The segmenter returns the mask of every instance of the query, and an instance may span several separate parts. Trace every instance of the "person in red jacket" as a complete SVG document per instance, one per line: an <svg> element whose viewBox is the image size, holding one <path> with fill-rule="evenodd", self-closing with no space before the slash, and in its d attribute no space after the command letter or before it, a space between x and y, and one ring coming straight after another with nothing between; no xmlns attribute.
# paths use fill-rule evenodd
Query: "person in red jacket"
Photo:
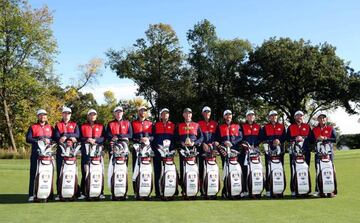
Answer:
<svg viewBox="0 0 360 223"><path fill-rule="evenodd" d="M285 140L286 132L284 124L278 122L278 112L273 110L269 112L268 116L269 122L262 128L261 133L262 137L262 142L264 142L268 144L270 149L272 150L276 148L279 145L283 153L284 149L284 144ZM269 171L268 167L268 163L270 160L270 156L266 154L265 153L265 158L266 176L268 176ZM270 198L270 182L266 182L265 186L266 192L266 196ZM280 160L282 164L283 166L284 164L284 153L281 154Z"/></svg>
<svg viewBox="0 0 360 223"><path fill-rule="evenodd" d="M203 140L203 136L200 127L198 123L192 121L192 111L190 108L186 108L183 110L183 114L184 122L178 124L176 130L176 138L177 140L180 144L182 148L187 147L191 147L196 146L198 152L200 147ZM183 163L184 157L180 154L179 153L180 167L180 183L184 181L182 179L183 175Z"/></svg>
<svg viewBox="0 0 360 223"><path fill-rule="evenodd" d="M327 124L327 116L324 112L317 116L318 125L313 128L311 138L312 141L315 142L315 146L316 146L316 142L327 142L329 143L331 148L331 153L330 158L333 162L334 153L333 152L333 144L336 143L336 133L335 129L331 126ZM315 168L317 171L317 164L319 160L318 154L315 153ZM316 180L315 194L313 195L317 196L319 195L317 182ZM331 196L335 196L334 192Z"/></svg>
<svg viewBox="0 0 360 223"><path fill-rule="evenodd" d="M203 154L209 151L209 146L216 146L214 144L216 140L216 136L217 122L213 120L211 120L211 108L207 106L203 107L202 112L203 120L198 121L201 131L203 135L203 142L202 142L199 154L199 171L201 186L202 184L202 177L204 173L204 158ZM202 186L201 188L201 194L205 193L202 191Z"/></svg>
<svg viewBox="0 0 360 223"><path fill-rule="evenodd" d="M248 142L249 144L255 146L253 147L258 147L260 142L261 142L261 138L260 134L261 126L255 122L255 117L256 119L255 112L252 110L248 110L246 113L246 122L241 125L241 129L243 138L242 141ZM244 147L239 156L239 162L242 168L243 173L247 173L248 169L247 162L245 161L246 157L246 147L245 149ZM244 196L248 196L247 185L247 175L243 174L243 182L244 182L243 186Z"/></svg>
<svg viewBox="0 0 360 223"><path fill-rule="evenodd" d="M30 170L29 187L28 194L29 196L28 201L33 203L34 199L34 184L37 167L38 151L37 151L39 148L37 143L41 140L45 141L46 144L50 144L53 140L54 132L53 128L47 121L47 112L43 109L39 109L36 114L38 119L38 122L30 126L26 135L26 142L31 144Z"/></svg>
<svg viewBox="0 0 360 223"><path fill-rule="evenodd" d="M80 129L82 146L81 149L81 170L82 174L81 185L81 191L82 195L78 198L81 199L85 198L84 193L85 195L85 178L86 174L85 170L85 166L89 161L89 156L86 152L85 144L87 143L92 144L98 144L102 145L104 142L104 136L105 130L103 124L97 123L96 121L97 117L97 113L95 109L90 109L87 114L87 122L81 125ZM100 196L100 199L105 199L105 196L103 194L103 190Z"/></svg>
<svg viewBox="0 0 360 223"><path fill-rule="evenodd" d="M292 142L296 141L297 142L303 142L303 148L304 152L305 160L308 165L310 165L310 160L311 156L309 147L309 143L311 139L311 129L309 124L305 123L304 122L304 117L303 119L304 113L301 111L296 111L294 115L295 121L296 122L292 124L288 127L286 135L286 140L291 143ZM295 196L295 187L292 178L290 184L291 188L292 196ZM291 176L293 175L291 165L292 156L293 155L289 154L290 160L290 164Z"/></svg>
<svg viewBox="0 0 360 223"><path fill-rule="evenodd" d="M158 150L159 145L163 145L163 140L170 140L171 142L170 147L170 151L174 150L174 143L175 124L170 121L169 118L170 114L169 113L169 109L165 108L163 108L160 112L160 121L156 122L154 126L153 127L153 132L154 140L153 138L154 159L153 164L154 164L155 186L155 191L156 197L160 197L159 181L161 173L161 156Z"/></svg>
<svg viewBox="0 0 360 223"><path fill-rule="evenodd" d="M133 133L131 124L128 120L124 120L123 117L124 111L122 107L121 106L117 106L113 111L114 120L110 121L107 126L106 131L106 139L110 142L110 146L111 145L116 141L120 140L124 142L123 145L128 146L129 139L131 139Z"/></svg>
<svg viewBox="0 0 360 223"><path fill-rule="evenodd" d="M62 110L62 120L56 123L55 128L54 138L55 140L58 144L63 143L64 143L69 140L73 143L77 142L78 141L80 137L80 133L79 128L76 122L70 121L71 117L72 110L69 108L64 106ZM57 179L56 183L57 185L57 189L59 186L59 179L61 167L63 161L63 157L61 155L61 149L58 148L56 154ZM60 198L56 197L56 201Z"/></svg>
<svg viewBox="0 0 360 223"><path fill-rule="evenodd" d="M232 112L229 110L224 110L223 115L224 123L219 125L217 129L217 144L219 144L226 147L231 147L231 149L235 150L240 151L240 147L239 143L240 143L242 139L242 135L241 130L239 124L233 123L232 120ZM224 168L224 162L226 154L227 156L226 151L222 150L224 149L219 149L220 152L222 156L222 165ZM225 199L226 198L227 190L226 192L226 187L223 187L222 191L222 195Z"/></svg>

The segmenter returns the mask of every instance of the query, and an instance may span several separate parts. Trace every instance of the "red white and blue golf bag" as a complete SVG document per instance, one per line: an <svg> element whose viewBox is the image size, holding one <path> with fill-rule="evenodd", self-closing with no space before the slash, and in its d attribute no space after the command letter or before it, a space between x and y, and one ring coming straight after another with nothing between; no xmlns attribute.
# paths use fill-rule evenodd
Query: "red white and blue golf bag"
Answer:
<svg viewBox="0 0 360 223"><path fill-rule="evenodd" d="M263 168L261 160L261 155L259 149L251 145L247 142L242 142L242 146L246 155L245 157L244 164L248 166L247 170L247 186L249 194L249 197L261 197L261 194L264 188L264 182L265 176L264 178Z"/></svg>
<svg viewBox="0 0 360 223"><path fill-rule="evenodd" d="M112 195L112 200L122 200L126 199L128 188L128 168L127 163L129 151L128 147L127 140L118 140L112 144L111 149L110 155L111 155L109 163L108 174L108 185Z"/></svg>
<svg viewBox="0 0 360 223"><path fill-rule="evenodd" d="M334 165L331 158L332 154L332 152L331 143L324 141L326 142L317 142L316 147L316 157L317 155L316 164L316 176L318 190L320 194L321 197L329 196L332 194L337 194L337 188L336 173Z"/></svg>
<svg viewBox="0 0 360 223"><path fill-rule="evenodd" d="M158 182L160 191L160 195L164 200L171 199L173 198L177 190L178 184L178 176L175 165L174 158L176 151L177 150L170 151L170 147L171 141L169 140L163 140L163 144L158 146L158 152L160 153L161 159L161 173L160 177L159 182Z"/></svg>
<svg viewBox="0 0 360 223"><path fill-rule="evenodd" d="M53 194L53 184L54 170L54 166L55 166L53 157L56 144L47 144L42 140L38 140L38 154L37 167L34 184L34 201L46 202Z"/></svg>
<svg viewBox="0 0 360 223"><path fill-rule="evenodd" d="M204 169L202 179L202 191L204 192L204 196L208 198L216 198L216 196L220 189L220 177L219 168L217 163L216 158L219 154L216 148L215 148L210 143L209 147L209 151L203 154L204 158L204 166L203 164Z"/></svg>
<svg viewBox="0 0 360 223"><path fill-rule="evenodd" d="M65 143L59 143L59 147L61 150L61 155L63 159L62 163L58 182L59 182L58 188L60 200L75 200L76 196L79 189L78 183L77 164L77 156L80 152L81 144L79 143L72 143L70 140Z"/></svg>
<svg viewBox="0 0 360 223"><path fill-rule="evenodd" d="M266 176L268 187L269 185L270 196L273 197L282 197L286 187L286 182L285 173L283 165L281 161L281 156L283 152L280 146L272 147L269 144L265 143L262 145L264 146L264 150L267 155L268 161L268 167L267 165L268 175Z"/></svg>
<svg viewBox="0 0 360 223"><path fill-rule="evenodd" d="M183 157L183 168L182 185L183 197L191 199L195 199L200 188L199 173L199 169L197 163L197 156L198 154L196 146L191 147L193 148L184 147L180 149L180 153Z"/></svg>
<svg viewBox="0 0 360 223"><path fill-rule="evenodd" d="M86 177L85 178L85 194L88 200L97 199L99 199L101 194L103 193L104 185L104 169L103 156L104 154L102 145L85 143L86 154L89 156L89 161L85 166Z"/></svg>
<svg viewBox="0 0 360 223"><path fill-rule="evenodd" d="M135 182L135 190L134 192L137 199L147 199L150 197L152 190L153 186L152 181L153 183L153 169L151 164L152 158L154 154L149 142L146 145L145 143L139 144L134 144L133 146L136 152L137 156L137 158L132 178L133 182Z"/></svg>
<svg viewBox="0 0 360 223"><path fill-rule="evenodd" d="M296 196L304 196L308 195L311 191L311 181L309 167L305 161L305 159L303 147L303 142L298 142L292 141L290 145L289 152L292 156L291 164L292 172L292 179L293 185L295 189Z"/></svg>
<svg viewBox="0 0 360 223"><path fill-rule="evenodd" d="M223 170L223 181L224 185L223 194L226 198L240 198L243 188L243 175L241 167L238 161L238 157L239 153L237 150L231 149L231 147L229 147L221 146L221 150L225 151L226 156L224 157Z"/></svg>

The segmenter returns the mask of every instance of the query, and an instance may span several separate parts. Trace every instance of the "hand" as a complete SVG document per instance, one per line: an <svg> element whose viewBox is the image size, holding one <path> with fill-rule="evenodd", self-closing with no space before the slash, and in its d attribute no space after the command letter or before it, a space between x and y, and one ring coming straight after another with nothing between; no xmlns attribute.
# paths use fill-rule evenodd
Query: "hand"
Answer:
<svg viewBox="0 0 360 223"><path fill-rule="evenodd" d="M219 146L219 142L215 141L213 144L214 147L218 147Z"/></svg>
<svg viewBox="0 0 360 223"><path fill-rule="evenodd" d="M279 140L280 139L274 139L273 142L273 146L275 147L281 144Z"/></svg>
<svg viewBox="0 0 360 223"><path fill-rule="evenodd" d="M117 141L119 139L117 138L119 137L115 136L113 137L112 137L111 141Z"/></svg>
<svg viewBox="0 0 360 223"><path fill-rule="evenodd" d="M203 151L207 153L208 152L210 151L209 146L205 143L202 144Z"/></svg>
<svg viewBox="0 0 360 223"><path fill-rule="evenodd" d="M297 142L300 142L304 141L303 137L299 136L297 136L296 139Z"/></svg>
<svg viewBox="0 0 360 223"><path fill-rule="evenodd" d="M232 145L230 141L225 141L224 144L226 147L232 147Z"/></svg>
<svg viewBox="0 0 360 223"><path fill-rule="evenodd" d="M50 140L47 138L44 139L44 140L46 144L50 144Z"/></svg>
<svg viewBox="0 0 360 223"><path fill-rule="evenodd" d="M67 138L66 136L62 136L59 140L60 143L64 143Z"/></svg>
<svg viewBox="0 0 360 223"><path fill-rule="evenodd" d="M88 142L91 144L95 144L96 140L92 138L88 138L87 141Z"/></svg>
<svg viewBox="0 0 360 223"><path fill-rule="evenodd" d="M184 144L189 147L190 147L194 146L194 142L190 142L189 144Z"/></svg>
<svg viewBox="0 0 360 223"><path fill-rule="evenodd" d="M320 136L317 138L317 141L323 141L325 138L326 137Z"/></svg>
<svg viewBox="0 0 360 223"><path fill-rule="evenodd" d="M77 142L77 139L74 137L70 137L70 139L73 143Z"/></svg>

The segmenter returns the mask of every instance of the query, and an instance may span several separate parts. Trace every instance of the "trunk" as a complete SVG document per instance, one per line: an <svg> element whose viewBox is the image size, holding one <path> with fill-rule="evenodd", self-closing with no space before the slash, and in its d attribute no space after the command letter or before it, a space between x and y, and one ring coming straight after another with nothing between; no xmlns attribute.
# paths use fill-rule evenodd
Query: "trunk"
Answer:
<svg viewBox="0 0 360 223"><path fill-rule="evenodd" d="M9 136L11 141L12 149L15 152L17 152L17 149L16 144L14 138L12 125L9 117L9 110L6 99L3 99L4 113L6 120L6 122L8 130Z"/></svg>

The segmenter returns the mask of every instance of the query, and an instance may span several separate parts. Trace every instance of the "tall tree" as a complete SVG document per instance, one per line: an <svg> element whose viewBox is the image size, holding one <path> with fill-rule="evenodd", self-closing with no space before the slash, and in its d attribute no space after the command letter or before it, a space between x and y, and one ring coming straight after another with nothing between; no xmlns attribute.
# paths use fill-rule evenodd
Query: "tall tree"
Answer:
<svg viewBox="0 0 360 223"><path fill-rule="evenodd" d="M179 80L183 79L182 60L183 56L180 48L178 39L175 32L170 25L160 23L149 26L145 33L145 38L137 39L132 49L119 51L111 50L107 51L108 60L108 64L113 71L115 71L119 78L128 78L134 81L138 86L138 90L137 95L143 96L150 104L156 117L161 107L166 106L171 106L177 103L181 100L180 93L173 90L178 88ZM181 92L184 97L186 93Z"/></svg>
<svg viewBox="0 0 360 223"><path fill-rule="evenodd" d="M50 27L53 20L52 14L46 6L38 9L32 9L26 1L14 0L0 0L0 105L3 111L3 116L1 120L5 122L11 147L15 150L17 148L14 136L14 124L17 114L14 108L25 99L29 101L38 101L34 92L28 90L35 89L39 81L46 83L48 78L46 74L49 74L53 60L53 56L56 51L56 42ZM24 81L23 84L18 82ZM30 93L25 95L25 92Z"/></svg>
<svg viewBox="0 0 360 223"><path fill-rule="evenodd" d="M254 93L262 99L263 101L285 113L288 118L293 122L293 114L298 110L302 110L308 113L309 119L318 112L339 106L347 106L351 98L347 97L349 90L350 76L348 70L348 64L336 55L335 48L329 44L325 43L317 45L313 45L308 41L301 40L295 41L288 38L271 38L258 47L250 54L249 63L249 76L253 86Z"/></svg>
<svg viewBox="0 0 360 223"><path fill-rule="evenodd" d="M248 97L247 91L248 87L247 82L247 78L244 71L245 64L248 54L252 49L251 45L249 41L240 39L226 40L219 39L216 34L215 27L207 20L203 20L195 25L193 29L188 31L187 35L188 41L191 46L188 61L191 66L192 74L194 78L197 94L197 109L200 110L202 106L207 105L213 107L213 112L217 117L221 117L223 109L231 109L237 112L243 111L250 105L253 99ZM237 85L241 87L239 89Z"/></svg>

